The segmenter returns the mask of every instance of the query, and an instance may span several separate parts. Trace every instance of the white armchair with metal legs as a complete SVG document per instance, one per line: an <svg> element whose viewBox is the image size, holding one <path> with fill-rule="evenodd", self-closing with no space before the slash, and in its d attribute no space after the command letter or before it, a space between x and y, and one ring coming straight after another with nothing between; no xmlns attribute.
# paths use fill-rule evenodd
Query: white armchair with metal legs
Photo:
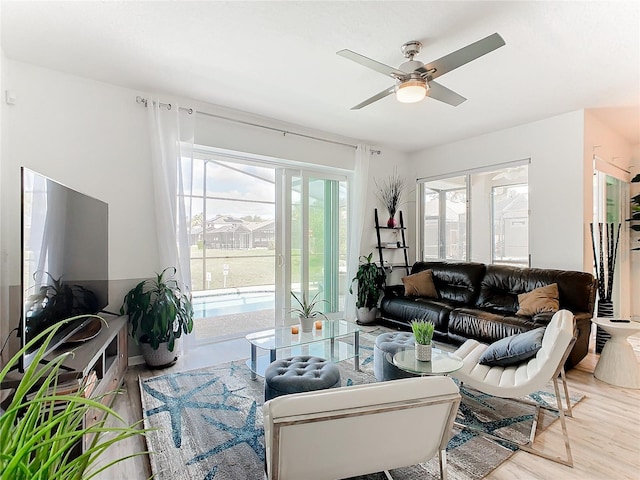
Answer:
<svg viewBox="0 0 640 480"><path fill-rule="evenodd" d="M446 479L446 447L452 434L452 427L460 401L459 389L450 377L422 377L294 394L277 397L265 403L263 408L266 467L268 480L333 480L383 471L389 476L388 470L425 462L439 454L441 478Z"/></svg>
<svg viewBox="0 0 640 480"><path fill-rule="evenodd" d="M454 353L463 360L464 366L452 375L464 385L493 396L523 401L518 398L540 390L552 380L557 401L557 409L543 406L533 402L525 402L537 407L529 439L525 445L500 437L482 432L481 435L516 444L520 449L571 467L573 463L565 416L572 416L571 406L564 368L565 362L576 340L575 323L573 314L566 310L560 310L554 314L546 328L542 340L542 346L534 357L517 365L506 367L481 365L479 359L489 346L469 339ZM533 447L537 424L541 408L558 411L565 443L566 459L534 448ZM566 408L563 405L557 378L562 378Z"/></svg>

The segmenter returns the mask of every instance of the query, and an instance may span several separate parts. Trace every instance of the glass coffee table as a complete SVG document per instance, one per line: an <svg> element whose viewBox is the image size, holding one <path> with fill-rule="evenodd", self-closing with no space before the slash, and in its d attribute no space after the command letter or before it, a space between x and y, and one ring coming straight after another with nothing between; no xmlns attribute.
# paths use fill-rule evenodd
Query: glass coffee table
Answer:
<svg viewBox="0 0 640 480"><path fill-rule="evenodd" d="M462 368L463 364L462 360L454 354L435 348L432 349L432 360L428 362L420 361L416 360L414 348L407 348L401 350L394 354L387 353L387 360L400 369L410 373L423 376L432 375L446 375L454 372Z"/></svg>
<svg viewBox="0 0 640 480"><path fill-rule="evenodd" d="M324 358L334 363L354 358L355 370L359 370L359 329L356 324L345 320L322 320L322 328L318 329L314 328L311 332L303 333L300 329L298 334L293 334L291 326L281 327L249 334L245 337L251 345L251 358L246 362L251 371L251 378L255 380L257 375L263 376L268 364L276 360L276 351L284 349L293 349L292 354L308 354ZM258 348L270 351L270 355L258 357L257 352ZM344 339L353 337L353 344L338 340Z"/></svg>

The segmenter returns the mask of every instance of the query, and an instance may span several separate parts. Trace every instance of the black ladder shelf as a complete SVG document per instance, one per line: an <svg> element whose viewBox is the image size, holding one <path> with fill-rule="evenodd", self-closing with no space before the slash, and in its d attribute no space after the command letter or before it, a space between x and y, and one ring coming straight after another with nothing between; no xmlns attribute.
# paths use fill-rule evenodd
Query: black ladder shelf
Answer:
<svg viewBox="0 0 640 480"><path fill-rule="evenodd" d="M376 207L375 211L375 224L377 239L377 247L379 254L380 266L384 268L385 264L383 250L403 250L404 258L404 263L393 264L387 261L387 265L392 266L399 266L405 268L408 276L410 273L410 268L408 260L408 247L406 244L405 232L406 228L404 225L402 211L398 211L399 217L399 226L391 227L384 225L381 226L379 220L378 211ZM397 246L392 247L388 247L382 243L381 234L381 230L390 230L396 232L400 231L401 235L401 242L397 242Z"/></svg>

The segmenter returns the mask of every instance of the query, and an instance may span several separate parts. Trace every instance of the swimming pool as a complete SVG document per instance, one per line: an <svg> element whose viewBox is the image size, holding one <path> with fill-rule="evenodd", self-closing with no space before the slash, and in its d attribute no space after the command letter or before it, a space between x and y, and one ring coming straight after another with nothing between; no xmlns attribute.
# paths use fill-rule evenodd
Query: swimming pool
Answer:
<svg viewBox="0 0 640 480"><path fill-rule="evenodd" d="M226 291L220 292L210 292L202 294L194 294L192 303L194 310L194 319L206 318L232 314L252 312L262 310L273 310L275 307L275 295L274 291L242 291L238 290L232 292Z"/></svg>

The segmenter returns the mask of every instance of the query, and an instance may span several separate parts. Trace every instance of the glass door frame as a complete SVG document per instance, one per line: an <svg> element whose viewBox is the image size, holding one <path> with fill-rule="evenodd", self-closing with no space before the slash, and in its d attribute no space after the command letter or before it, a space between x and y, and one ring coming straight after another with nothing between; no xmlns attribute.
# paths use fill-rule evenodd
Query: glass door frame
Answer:
<svg viewBox="0 0 640 480"><path fill-rule="evenodd" d="M283 167L276 171L276 203L277 207L276 228L280 234L276 236L276 298L275 302L276 316L276 326L284 326L293 322L290 312L292 307L290 294L293 284L292 257L294 236L292 217L294 181L299 179L300 197L299 207L302 214L300 218L300 289L309 299L310 257L310 181L314 180L338 182L333 188L329 182L324 185L324 198L328 198L328 208L324 212L324 239L323 281L330 311L337 311L339 307L339 238L337 234L339 228L339 181L348 184L347 176L318 170Z"/></svg>

